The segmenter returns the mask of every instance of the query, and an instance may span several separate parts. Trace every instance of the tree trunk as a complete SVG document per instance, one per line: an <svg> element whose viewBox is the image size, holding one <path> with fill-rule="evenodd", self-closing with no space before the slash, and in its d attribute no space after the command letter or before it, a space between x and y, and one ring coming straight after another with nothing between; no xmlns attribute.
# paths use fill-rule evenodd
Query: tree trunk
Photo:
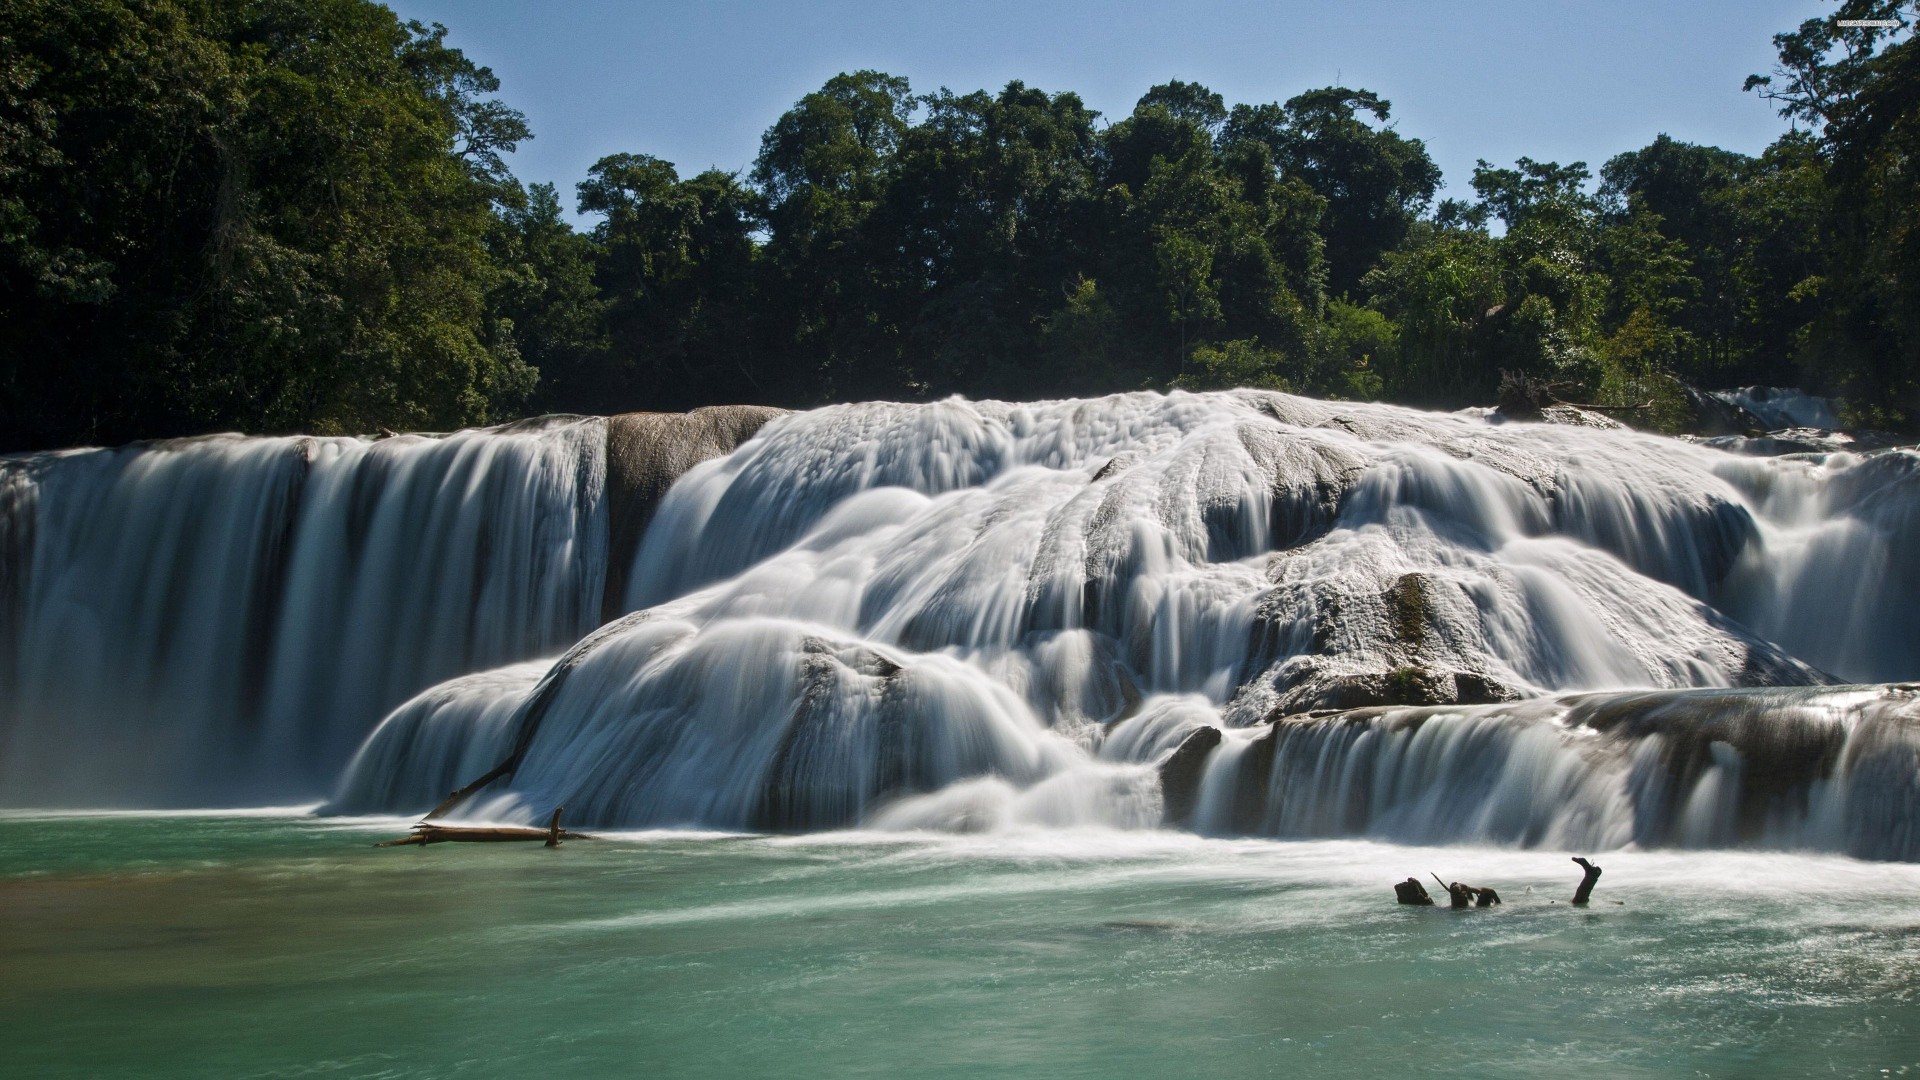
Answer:
<svg viewBox="0 0 1920 1080"><path fill-rule="evenodd" d="M547 828L506 826L486 827L441 825L422 822L414 826L411 834L405 837L375 843L375 847L387 847L430 844L444 842L493 842L542 841L546 847L557 847L562 840L589 840L597 837L561 829L560 822L563 808L556 807Z"/></svg>
<svg viewBox="0 0 1920 1080"><path fill-rule="evenodd" d="M1600 867L1581 857L1573 857L1572 861L1584 867L1584 876L1575 893L1572 901L1573 905L1583 906L1588 904L1591 892L1602 872Z"/></svg>

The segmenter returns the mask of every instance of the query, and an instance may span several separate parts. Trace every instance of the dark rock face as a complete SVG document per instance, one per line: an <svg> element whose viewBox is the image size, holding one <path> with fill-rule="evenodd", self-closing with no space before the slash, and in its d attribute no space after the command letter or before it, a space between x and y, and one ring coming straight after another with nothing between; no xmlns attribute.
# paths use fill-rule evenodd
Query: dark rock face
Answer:
<svg viewBox="0 0 1920 1080"><path fill-rule="evenodd" d="M1221 729L1213 727L1200 727L1189 734L1186 738L1160 766L1165 822L1171 825L1188 825L1197 806L1199 791L1207 760L1223 740Z"/></svg>
<svg viewBox="0 0 1920 1080"><path fill-rule="evenodd" d="M708 406L685 413L626 413L608 418L607 475L607 501L609 509L609 539L606 580L602 603L603 623L620 615L629 566L662 498L680 476L699 463L731 453L773 419L786 414L787 410L758 406Z"/></svg>
<svg viewBox="0 0 1920 1080"><path fill-rule="evenodd" d="M1279 742L1277 729L1269 725L1268 731L1257 737L1239 759L1233 781L1233 795L1229 827L1235 834L1254 834L1262 831L1274 763Z"/></svg>
<svg viewBox="0 0 1920 1080"><path fill-rule="evenodd" d="M1496 703L1515 700L1519 695L1494 678L1480 672L1447 670L1411 664L1380 671L1346 673L1320 668L1309 663L1296 666L1298 681L1288 687L1274 716L1329 709L1340 710L1403 705L1459 705Z"/></svg>

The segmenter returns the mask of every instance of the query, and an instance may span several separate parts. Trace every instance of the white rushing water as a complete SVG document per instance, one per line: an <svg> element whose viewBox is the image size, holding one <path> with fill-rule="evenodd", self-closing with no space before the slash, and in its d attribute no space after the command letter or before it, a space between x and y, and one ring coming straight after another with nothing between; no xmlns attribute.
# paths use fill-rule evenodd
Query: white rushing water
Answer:
<svg viewBox="0 0 1920 1080"><path fill-rule="evenodd" d="M1831 399L1809 395L1795 388L1750 386L1733 390L1714 391L1713 396L1750 414L1760 420L1766 430L1793 428L1835 429L1841 426Z"/></svg>
<svg viewBox="0 0 1920 1080"><path fill-rule="evenodd" d="M9 804L199 804L297 797L321 791L380 714L440 679L552 652L590 630L598 616L607 524L602 492L605 420L559 418L493 430L387 440L218 437L18 458L0 464L0 558L9 587L0 610L0 793Z"/></svg>
<svg viewBox="0 0 1920 1080"><path fill-rule="evenodd" d="M629 827L993 829L1013 825L1147 826L1167 819L1204 830L1537 844L1765 844L1920 859L1914 838L1915 712L1905 690L1693 692L1892 681L1920 676L1920 456L1909 451L1752 459L1654 436L1241 392L1126 395L1093 401L842 405L776 419L733 453L692 467L665 496L623 576L594 563L604 475L589 422L435 440L529 444L484 473L513 499L469 505L479 521L564 518L571 558L535 544L553 578L514 577L498 608L335 561L307 616L245 558L218 553L235 531L212 516L260 505L241 462L204 468L204 510L176 498L178 521L82 473L89 455L13 464L6 529L34 537L12 639L20 656L61 655L12 677L8 737L51 763L73 716L130 744L170 724L186 758L217 760L253 729L351 741L397 704L344 773L334 804L345 811L419 812L508 757L514 765L459 812L524 820L564 803L571 823ZM185 592L219 613L247 607L200 597L278 589L267 702L329 691L297 724L248 702L244 643L263 637L211 618L207 673L174 664L169 624ZM169 591L114 551L47 545L59 512L173 544ZM114 621L125 656L94 645L40 598L58 583L116 577L127 585L93 599L91 618ZM18 804L100 774L89 763L0 773L0 798ZM498 561L427 535L391 541L450 579ZM627 616L584 637L599 613L586 599L610 575ZM502 635L444 664L423 642ZM1314 721L1305 712L1427 702L1426 712L1369 711ZM341 597L384 596L387 607L355 624ZM1175 749L1202 727L1226 731L1218 748ZM127 671L176 695L136 702ZM267 455L264 441L226 441L235 459ZM351 502L310 506L315 519L348 515ZM175 449L95 452L134 462ZM364 690L358 673L402 670Z"/></svg>

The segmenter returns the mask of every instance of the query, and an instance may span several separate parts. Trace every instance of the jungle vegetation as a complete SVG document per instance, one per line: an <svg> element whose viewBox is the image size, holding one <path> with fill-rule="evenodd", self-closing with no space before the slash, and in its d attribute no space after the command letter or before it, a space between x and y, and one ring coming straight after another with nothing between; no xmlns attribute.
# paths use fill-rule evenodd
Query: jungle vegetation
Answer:
<svg viewBox="0 0 1920 1080"><path fill-rule="evenodd" d="M1604 162L1480 162L1467 199L1435 201L1443 179L1420 139L1395 127L1391 103L1366 89L1326 86L1275 103L1230 103L1200 84L1176 81L1148 88L1128 116L1100 117L1073 94L1013 82L996 90L918 92L903 78L871 70L839 74L771 122L750 170L691 174L638 150L602 158L570 193L515 180L506 157L532 134L491 73L446 44L446 28L407 22L370 0L11 0L0 22L0 451L219 431L340 433L451 428L549 411L675 410L718 402L808 406L835 400L1054 397L1142 389L1255 386L1440 407L1491 403L1506 372L1656 429L1685 422L1678 383L1795 385L1844 399L1850 423L1911 430L1920 425L1920 55L1912 0L1853 0L1776 38L1778 68L1747 81L1794 124L1757 158L1662 137ZM598 224L574 229L565 199Z"/></svg>

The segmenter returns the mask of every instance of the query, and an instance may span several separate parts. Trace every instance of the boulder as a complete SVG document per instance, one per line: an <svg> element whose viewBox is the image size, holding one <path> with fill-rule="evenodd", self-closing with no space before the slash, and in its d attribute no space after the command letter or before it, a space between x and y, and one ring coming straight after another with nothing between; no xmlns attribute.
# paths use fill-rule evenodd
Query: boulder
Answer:
<svg viewBox="0 0 1920 1080"><path fill-rule="evenodd" d="M1163 798L1165 824L1180 826L1189 825L1196 807L1207 760L1224 739L1220 728L1205 726L1193 730L1159 766Z"/></svg>

